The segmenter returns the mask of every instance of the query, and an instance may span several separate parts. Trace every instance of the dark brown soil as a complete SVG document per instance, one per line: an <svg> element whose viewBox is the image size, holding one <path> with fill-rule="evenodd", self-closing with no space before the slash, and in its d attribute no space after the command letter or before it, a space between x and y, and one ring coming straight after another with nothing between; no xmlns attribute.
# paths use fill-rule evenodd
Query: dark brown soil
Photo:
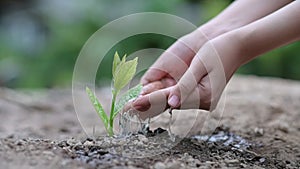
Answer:
<svg viewBox="0 0 300 169"><path fill-rule="evenodd" d="M0 89L0 115L1 119L0 128L0 168L124 168L300 168L300 82L273 79L241 76L233 79L226 90L225 110L222 116L211 114L205 118L205 126L202 120L196 120L200 123L190 131L190 135L196 134L195 138L191 136L181 139L177 137L175 142L170 141L167 133L163 132L155 137L148 137L137 135L126 138L111 138L102 136L105 132L102 126L98 127L93 137L87 136L81 127L74 110L70 91L66 90L18 91L7 89ZM194 117L192 113L185 112L184 116L180 116L180 112L174 113L177 119L171 130L180 136L186 135L185 127ZM87 102L86 106L87 112L85 116L79 115L81 123L85 126L85 131L90 132L89 128L95 127L94 123L101 124L100 120L94 117L93 109ZM161 127L166 128L168 118L162 115L152 127L154 128ZM107 94L109 89L102 89L98 91L102 96ZM100 99L104 104L110 97ZM208 132L214 130L218 126L214 133Z"/></svg>

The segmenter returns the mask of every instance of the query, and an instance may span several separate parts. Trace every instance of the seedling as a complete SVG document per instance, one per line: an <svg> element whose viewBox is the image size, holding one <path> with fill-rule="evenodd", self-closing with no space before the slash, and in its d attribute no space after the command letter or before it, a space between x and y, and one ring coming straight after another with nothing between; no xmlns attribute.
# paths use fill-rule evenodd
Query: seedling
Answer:
<svg viewBox="0 0 300 169"><path fill-rule="evenodd" d="M94 93L87 87L86 86L86 91L89 97L89 98L102 121L104 125L109 136L113 136L114 134L113 129L113 125L114 119L122 109L125 104L130 100L137 97L142 89L142 85L140 84L130 89L119 98L117 102L116 101L117 97L122 89L132 80L135 74L138 61L138 60L137 56L136 58L132 60L126 61L126 55L122 56L122 61L116 51L114 58L112 68L112 76L113 74L112 83L113 83L112 88L112 99L111 103L110 116L108 117L101 104Z"/></svg>

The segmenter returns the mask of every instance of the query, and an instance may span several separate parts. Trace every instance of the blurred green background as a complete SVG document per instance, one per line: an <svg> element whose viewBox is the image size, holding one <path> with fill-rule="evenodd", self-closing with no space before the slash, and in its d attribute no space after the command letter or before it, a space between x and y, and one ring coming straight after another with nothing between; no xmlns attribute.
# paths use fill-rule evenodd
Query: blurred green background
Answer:
<svg viewBox="0 0 300 169"><path fill-rule="evenodd" d="M0 0L0 86L15 88L38 88L69 87L71 86L73 68L80 50L89 37L97 30L107 23L122 16L139 12L161 12L173 14L186 19L199 26L203 23L219 13L223 9L233 1L226 0L206 0L202 1L190 0L189 1L179 0L166 1L160 0L90 0L86 1L72 0ZM284 78L300 80L300 43L298 42L291 45L283 47L266 54L262 57L256 59L239 69L238 73L280 77ZM135 36L124 40L106 55L112 55L114 50L118 50L121 54L125 53L129 54L137 50L156 47L165 49L173 43L174 39L158 35L149 34ZM100 66L104 73L97 75L98 83L110 77L111 63L111 56L104 59Z"/></svg>

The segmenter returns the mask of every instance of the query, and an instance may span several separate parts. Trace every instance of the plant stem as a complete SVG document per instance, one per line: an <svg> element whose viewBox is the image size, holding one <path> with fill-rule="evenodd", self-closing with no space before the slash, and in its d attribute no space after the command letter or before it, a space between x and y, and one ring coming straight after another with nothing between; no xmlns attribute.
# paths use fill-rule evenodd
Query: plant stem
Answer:
<svg viewBox="0 0 300 169"><path fill-rule="evenodd" d="M113 95L111 105L110 115L109 122L109 131L108 131L110 136L114 135L113 134L113 122L114 118L113 120L113 115L115 107L115 103L116 97L118 93L118 91L113 90L112 94L113 92Z"/></svg>
<svg viewBox="0 0 300 169"><path fill-rule="evenodd" d="M113 128L109 126L108 125L107 132L110 137L112 137L114 135L113 130Z"/></svg>

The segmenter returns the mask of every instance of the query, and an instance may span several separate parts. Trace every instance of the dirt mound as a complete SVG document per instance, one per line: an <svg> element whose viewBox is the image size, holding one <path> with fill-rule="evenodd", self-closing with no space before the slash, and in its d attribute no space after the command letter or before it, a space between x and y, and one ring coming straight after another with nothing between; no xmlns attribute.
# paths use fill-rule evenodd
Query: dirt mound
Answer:
<svg viewBox="0 0 300 169"><path fill-rule="evenodd" d="M116 168L203 168L226 168L230 167L241 168L300 168L300 82L278 79L236 76L232 80L226 89L225 106L220 113L197 112L201 115L195 118L195 111L178 112L173 114L176 118L172 129L177 135L182 136L186 135L188 130L190 136L196 134L196 136L182 139L177 138L177 142L168 145L167 137L161 137L159 144L153 139L139 135L124 139L102 137L88 138L78 122L77 115L85 127L85 131L89 132L97 124L94 134L99 136L104 134L104 129L89 103L82 105L87 110L80 115L76 114L73 107L71 91L65 90L18 91L7 89L0 89L0 116L2 120L0 124L0 168L105 168L109 167ZM161 115L152 126L153 128L167 126L168 115ZM107 97L100 99L104 103L108 103L109 97L109 89L98 90L99 95ZM129 153L146 154L152 152L151 156L140 158L131 158L136 155ZM199 123L188 128L188 124L195 120ZM218 131L213 130L219 125Z"/></svg>

